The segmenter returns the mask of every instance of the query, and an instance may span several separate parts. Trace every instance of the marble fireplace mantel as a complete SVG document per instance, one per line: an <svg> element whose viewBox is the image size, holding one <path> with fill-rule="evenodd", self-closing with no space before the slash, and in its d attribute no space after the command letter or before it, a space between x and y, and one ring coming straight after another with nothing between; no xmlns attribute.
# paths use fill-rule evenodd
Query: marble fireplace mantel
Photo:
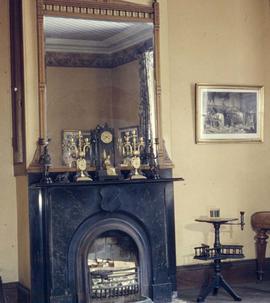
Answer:
<svg viewBox="0 0 270 303"><path fill-rule="evenodd" d="M150 297L156 303L162 303L171 302L172 293L176 288L176 275L173 182L183 180L179 178L163 178L156 180L111 181L42 185L38 183L29 186L30 227L31 251L31 303L91 303L91 298L85 287L86 280L83 270L80 269L82 262L81 258L84 239L91 239L103 231L114 229L118 229L125 232L133 238L140 248L143 268L141 284L142 288L142 294Z"/></svg>

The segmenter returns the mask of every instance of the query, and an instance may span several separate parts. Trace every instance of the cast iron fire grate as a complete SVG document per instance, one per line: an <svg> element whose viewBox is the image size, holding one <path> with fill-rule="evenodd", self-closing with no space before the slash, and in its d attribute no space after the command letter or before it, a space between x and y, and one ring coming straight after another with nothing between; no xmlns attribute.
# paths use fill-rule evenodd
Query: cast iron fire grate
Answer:
<svg viewBox="0 0 270 303"><path fill-rule="evenodd" d="M139 294L139 270L137 266L133 268L123 268L119 269L115 268L98 269L89 271L89 276L91 296L92 299L104 299L120 297L127 296L131 296Z"/></svg>

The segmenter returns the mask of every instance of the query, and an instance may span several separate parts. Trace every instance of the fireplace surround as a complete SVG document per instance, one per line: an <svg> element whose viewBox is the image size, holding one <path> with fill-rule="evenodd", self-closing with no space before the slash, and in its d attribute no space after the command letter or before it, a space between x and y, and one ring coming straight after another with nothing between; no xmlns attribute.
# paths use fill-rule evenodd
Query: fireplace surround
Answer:
<svg viewBox="0 0 270 303"><path fill-rule="evenodd" d="M93 282L89 277L89 251L97 239L112 232L122 235L118 243L124 242L122 236L128 238L134 243L137 254L138 285L139 291L133 293L151 299L156 303L162 303L171 302L172 293L176 288L175 237L174 226L173 181L180 179L162 178L158 180L113 181L42 185L33 181L29 187L30 227L31 251L31 303L71 303L120 302L125 298L120 298L131 294L126 287L120 287L121 293L115 290L107 290L107 294L97 300L93 295ZM98 269L96 273L107 276L117 272L118 268L112 268L111 264L104 267L99 263L113 262L111 255L105 252L102 258L100 254L96 255ZM107 236L107 241L116 241L115 237ZM30 180L37 178L33 176ZM116 247L115 251L121 249ZM118 255L114 251L113 255ZM126 261L125 257L121 261Z"/></svg>

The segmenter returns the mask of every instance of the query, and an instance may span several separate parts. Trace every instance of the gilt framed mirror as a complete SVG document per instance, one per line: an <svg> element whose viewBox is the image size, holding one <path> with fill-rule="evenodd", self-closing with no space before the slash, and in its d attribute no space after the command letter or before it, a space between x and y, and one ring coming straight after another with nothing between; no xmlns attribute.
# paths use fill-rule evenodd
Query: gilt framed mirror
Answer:
<svg viewBox="0 0 270 303"><path fill-rule="evenodd" d="M114 142L114 150L117 150L118 135L121 129L136 127L146 142L158 138L159 144L157 152L160 166L169 166L170 162L165 156L165 148L162 140L160 95L159 42L159 5L157 1L153 1L150 5L142 5L127 1L113 0L37 0L38 30L39 87L40 143L51 137L50 152L52 157L53 169L57 171L67 170L63 161L63 149L62 134L67 130L80 130L84 132L89 132L102 124L113 130ZM116 161L120 161L116 155Z"/></svg>

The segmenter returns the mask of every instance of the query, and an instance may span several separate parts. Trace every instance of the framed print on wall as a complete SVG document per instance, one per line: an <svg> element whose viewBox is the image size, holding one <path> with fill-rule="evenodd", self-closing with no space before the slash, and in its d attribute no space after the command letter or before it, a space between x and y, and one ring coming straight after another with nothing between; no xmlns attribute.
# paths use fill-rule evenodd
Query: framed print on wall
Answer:
<svg viewBox="0 0 270 303"><path fill-rule="evenodd" d="M263 142L263 126L264 104L264 93L263 86L248 86L226 85L196 84L196 143L217 142Z"/></svg>

